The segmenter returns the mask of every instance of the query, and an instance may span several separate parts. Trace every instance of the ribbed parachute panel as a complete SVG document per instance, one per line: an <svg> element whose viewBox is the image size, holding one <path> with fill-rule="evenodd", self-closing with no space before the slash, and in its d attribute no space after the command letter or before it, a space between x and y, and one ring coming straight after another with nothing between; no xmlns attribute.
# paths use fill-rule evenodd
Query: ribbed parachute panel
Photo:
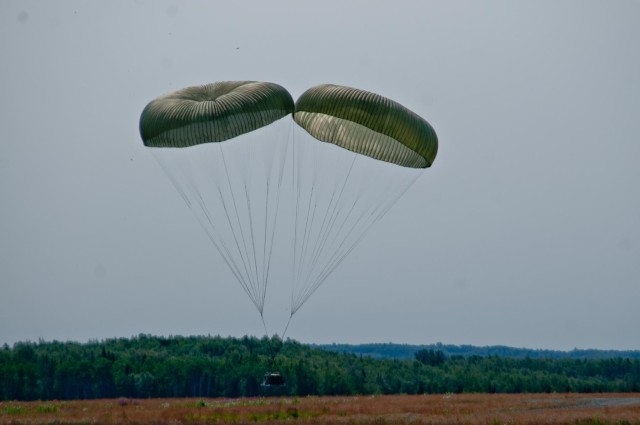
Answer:
<svg viewBox="0 0 640 425"><path fill-rule="evenodd" d="M140 132L145 145L151 147L188 147L205 143L221 142L258 129L274 122L293 112L293 99L286 89L274 83L247 81L227 81L185 88L156 98L145 107L140 118Z"/></svg>
<svg viewBox="0 0 640 425"><path fill-rule="evenodd" d="M300 111L295 114L296 122L319 140L334 144L354 152L376 159L412 168L424 168L428 165L425 159L420 155L395 139L385 134L374 131L367 127L351 121L325 114Z"/></svg>
<svg viewBox="0 0 640 425"><path fill-rule="evenodd" d="M374 93L358 89L328 84L323 84L312 88L303 93L296 102L294 116L295 121L315 138L373 158L407 167L424 168L431 166L437 153L438 143L436 133L428 122L413 112L396 102Z"/></svg>

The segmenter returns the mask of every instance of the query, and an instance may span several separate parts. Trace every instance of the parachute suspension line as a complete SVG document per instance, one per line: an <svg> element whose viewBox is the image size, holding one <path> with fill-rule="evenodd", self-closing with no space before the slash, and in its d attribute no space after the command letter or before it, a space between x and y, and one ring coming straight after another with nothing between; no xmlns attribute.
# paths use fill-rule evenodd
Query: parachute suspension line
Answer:
<svg viewBox="0 0 640 425"><path fill-rule="evenodd" d="M350 166L345 177L337 199L335 203L333 202L336 192L335 190L332 193L331 199L327 207L322 225L318 234L318 240L311 261L312 267L305 278L305 282L309 280L312 272L318 263L321 255L324 251L325 244L328 239L337 220L336 220L341 210L338 206L348 182L356 160L357 154L354 153ZM332 203L334 207L332 212L330 215L331 217L326 228L324 227L326 219L329 215L328 213Z"/></svg>
<svg viewBox="0 0 640 425"><path fill-rule="evenodd" d="M269 335L266 323L264 317L263 313L261 311L260 315L262 322L265 333L265 334L268 338Z"/></svg>
<svg viewBox="0 0 640 425"><path fill-rule="evenodd" d="M302 175L302 151L301 147L296 148L299 142L299 141L295 139L295 131L292 146L292 183L295 193L295 212L293 238L294 238L293 245L292 279L291 290L292 306L293 304L293 297L299 284L297 277L297 272L299 268L299 235L299 224L301 212L302 196L301 173ZM300 143L304 142L301 138Z"/></svg>
<svg viewBox="0 0 640 425"><path fill-rule="evenodd" d="M161 168L165 174L169 179L174 187L178 192L181 197L190 210L192 209L192 205L188 197L182 188L177 181L175 177L169 170L164 163L160 160L159 156L155 152L155 150L151 150L154 158Z"/></svg>
<svg viewBox="0 0 640 425"><path fill-rule="evenodd" d="M297 311L316 290L324 280L323 278L321 281L308 286L306 284L309 282L305 282L305 289L302 293L299 294L294 311ZM357 205L357 198L353 203L348 213L345 217L344 220L336 233L329 246L332 247L342 232L342 230L347 223L349 218ZM335 258L343 244L348 238L355 228L355 226L353 226L336 249L329 250L334 253L330 258ZM320 274L322 276L327 267L332 263L329 260L324 266Z"/></svg>
<svg viewBox="0 0 640 425"><path fill-rule="evenodd" d="M286 155L290 141L291 143L291 178L292 192L295 197L295 210L293 236L293 261L291 267L292 282L291 289L291 302L293 303L294 290L296 286L295 274L297 254L297 236L300 200L300 161L297 157L296 147L297 141L295 138L294 124L292 120L289 129L289 135L282 161L282 168L278 185L278 194L279 196L282 180ZM280 338L284 340L287 331L292 319L294 313L292 310Z"/></svg>
<svg viewBox="0 0 640 425"><path fill-rule="evenodd" d="M317 279L311 287L312 289L304 299L298 308L316 291L323 282L338 266L359 244L364 238L373 225L381 219L391 209L416 181L422 173L421 172L400 186L404 186L402 190L388 202L378 206L371 211L368 218L372 220L365 224L362 232L353 243L347 244L347 250L339 255L335 255L323 270L323 273L319 275Z"/></svg>
<svg viewBox="0 0 640 425"><path fill-rule="evenodd" d="M256 295L260 302L262 312L264 304L264 300L262 294L258 269L258 263L256 249L256 241L254 229L254 219L252 210L251 199L249 194L250 188L249 189L250 184L253 179L249 178L247 172L242 173L245 198L249 223L249 233L253 257L253 267L249 267L253 269L255 278L254 283L256 291ZM254 164L254 149L247 145L247 151L245 164ZM247 257L249 257L249 253L247 253Z"/></svg>
<svg viewBox="0 0 640 425"><path fill-rule="evenodd" d="M245 255L243 255L241 246L236 234L228 209L220 188L219 191L223 201L224 210L241 258L249 280L249 285L251 288L251 293L247 292L260 314L262 314L263 306L258 301L258 292L254 282L252 282L249 270L251 268L249 262L249 257L246 239L244 235L243 227L240 220L239 213L233 189L231 183L231 179L222 147L222 143L218 143L220 150L229 189L236 218L244 249Z"/></svg>
<svg viewBox="0 0 640 425"><path fill-rule="evenodd" d="M247 206L247 210L249 219L250 237L251 246L253 249L253 268L255 272L255 277L254 284L256 288L256 295L260 300L260 305L263 306L264 304L264 299L262 296L262 292L259 287L260 285L258 274L256 248L254 230L252 209L251 208L251 203L246 181L244 183L244 190L246 198ZM260 311L262 315L262 306Z"/></svg>
<svg viewBox="0 0 640 425"><path fill-rule="evenodd" d="M219 195L222 201L223 211L224 211L236 244L236 248L241 258L241 261L247 278L246 282L245 280L241 281L241 285L251 300L259 311L260 308L252 292L250 279L249 272L247 268L247 264L242 255L236 233L231 222L231 219L226 202L220 188L218 188Z"/></svg>
<svg viewBox="0 0 640 425"><path fill-rule="evenodd" d="M291 266L291 305L293 305L293 298L296 286L295 275L297 252L297 228L300 196L299 177L296 172L296 166L299 167L299 161L296 160L296 148L297 140L295 140L295 132L292 132L292 161L291 159L292 168L291 172L292 178L292 192L296 198L294 202L295 208L293 236L293 250L292 254L293 260Z"/></svg>
<svg viewBox="0 0 640 425"><path fill-rule="evenodd" d="M318 249L321 244L319 241L322 241L322 232L325 227L326 221L327 223L328 212L332 204L335 197L336 192L332 192L331 199L327 206L327 211L325 211L324 217L318 233L316 242L313 247L313 250L310 257L309 264L307 268L307 272L303 278L299 279L303 282L307 282L315 267L318 256ZM314 218L315 216L315 210L314 212Z"/></svg>
<svg viewBox="0 0 640 425"><path fill-rule="evenodd" d="M294 314L315 291L319 285L314 288L315 285L309 286L313 272L318 263L320 255L327 252L335 252L336 240L342 234L342 230L348 222L357 204L358 199L360 196L359 192L356 192L356 199L353 203L348 213L341 219L341 223L337 231L330 242L326 251L324 249L331 234L330 232L322 237L319 237L316 243L316 248L322 245L303 282L301 289L292 305L292 310ZM346 188L349 184L353 169L358 155L354 153L345 177L342 182L339 198L340 199ZM337 201L333 216L330 228L332 232L342 209L338 207ZM332 199L335 194L337 190L333 190ZM349 235L348 233L345 240Z"/></svg>
<svg viewBox="0 0 640 425"><path fill-rule="evenodd" d="M284 329L282 333L281 340L285 341L284 340L284 336L285 337L287 331L292 319L295 312L291 312L291 313Z"/></svg>
<svg viewBox="0 0 640 425"><path fill-rule="evenodd" d="M316 187L317 172L314 168L311 178L311 180L308 200L306 208L306 214L303 215L304 221L304 231L302 234L302 240L297 244L296 251L299 252L296 262L297 270L294 280L295 290L296 292L298 287L303 287L303 282L301 277L306 263L306 251L315 213L317 202L314 203ZM298 164L298 170L299 174L298 183L298 188L300 191L301 185L302 173L301 169L303 168L301 164ZM314 148L312 157L316 157ZM300 221L296 220L296 229ZM311 218L311 226L310 223L310 216ZM314 143L313 148L316 147Z"/></svg>
<svg viewBox="0 0 640 425"><path fill-rule="evenodd" d="M309 219L315 188L315 182L312 178L311 185L309 195L308 202L306 210L307 210L305 222L304 230L301 243L301 250L298 261L298 267L295 279L296 284L300 282L300 277L304 263L304 256L306 244L308 229L309 231ZM298 224L296 221L296 225Z"/></svg>
<svg viewBox="0 0 640 425"><path fill-rule="evenodd" d="M385 216L387 212L391 209L415 182L422 173L416 173L416 175L406 183L402 184L403 188L398 194L385 204L381 204L372 210L369 216L372 220L364 226L364 230L354 242L350 246L348 245L348 249L345 253L334 259L333 265L325 271L325 275L318 278L319 282L316 287L317 288L335 269L364 238L373 225Z"/></svg>
<svg viewBox="0 0 640 425"><path fill-rule="evenodd" d="M285 165L285 161L289 143L289 137L287 137L287 141L283 149L280 159L279 175L277 180L276 203L274 216L272 220L272 226L268 253L268 257L263 290L263 299L266 298L266 293L268 281L270 273L270 268L274 242L277 220L279 209L281 191ZM269 185L270 179L267 180L267 204L269 199ZM266 244L267 221L265 217L265 248ZM292 122L289 128L289 136L292 129ZM269 175L271 175L271 170L269 167Z"/></svg>
<svg viewBox="0 0 640 425"><path fill-rule="evenodd" d="M342 262L361 242L373 226L377 222L390 210L415 182L422 173L418 172L406 175L402 174L400 180L389 179L386 185L370 188L369 197L363 207L359 205L364 197L360 188L353 193L355 199L346 213L342 213L344 205L340 203L343 193L351 183L350 179L357 155L353 159L341 188L340 193L332 211L328 226L321 227L317 244L311 260L312 267L305 276L301 284L302 290L292 295L292 305L291 310L294 315ZM330 206L334 198L332 194ZM320 264L324 265L316 270ZM370 205L371 200L376 201Z"/></svg>
<svg viewBox="0 0 640 425"><path fill-rule="evenodd" d="M301 291L297 295L294 305L293 304L292 309L295 313L304 302L308 298L310 297L313 291L308 285L312 275L313 269L311 269L307 274L301 286Z"/></svg>
<svg viewBox="0 0 640 425"><path fill-rule="evenodd" d="M316 166L311 166L312 171L311 180L311 188L309 198L309 203L307 207L307 213L305 221L305 230L303 236L302 245L298 266L298 272L296 278L296 283L304 285L305 280L303 277L305 269L312 270L312 264L309 263L308 258L309 245L312 239L312 234L314 227L319 198L317 192L319 178L318 176L320 167ZM328 147L321 143L312 143L313 151L312 160L315 161L319 156L318 150ZM313 209L310 208L313 203Z"/></svg>
<svg viewBox="0 0 640 425"><path fill-rule="evenodd" d="M186 204L196 217L198 222L205 231L207 236L217 249L232 272L241 285L246 285L236 263L230 253L228 248L222 239L221 239L224 250L218 245L216 238L211 234L212 230L218 236L214 225L204 206L204 202L196 184L190 179L186 179L190 184L193 193L197 193L200 210L204 213L211 229L208 228L197 213L193 204L174 175L169 170L164 163L155 152L155 150L152 150L153 156L163 170Z"/></svg>
<svg viewBox="0 0 640 425"><path fill-rule="evenodd" d="M197 214L198 220L201 224L210 240L218 250L223 259L247 294L249 295L249 289L245 280L227 245L216 230L211 218L204 205L204 201L200 195L199 200L200 207L206 218L212 230L216 234L211 234L211 231L201 221L201 220ZM225 249L223 250L220 246L221 245ZM218 240L220 241L220 245L219 245Z"/></svg>
<svg viewBox="0 0 640 425"><path fill-rule="evenodd" d="M307 248L311 239L311 232L313 228L313 224L315 220L317 207L317 198L314 198L315 184L312 185L309 201L309 207L307 211L307 216L305 222L305 230L303 238L300 265L298 272L297 279L299 281L301 281L302 274L304 270L307 263L306 252L307 254ZM313 203L313 208L311 211L311 204ZM313 198L314 202L312 202Z"/></svg>
<svg viewBox="0 0 640 425"><path fill-rule="evenodd" d="M391 199L387 204L387 205L380 213L376 220L377 221L383 218L387 213L404 195L413 185L422 174L425 171L422 169L414 175L408 182L404 184L404 188L398 193L396 197Z"/></svg>
<svg viewBox="0 0 640 425"><path fill-rule="evenodd" d="M300 306L319 288L324 281L352 251L364 237L375 221L367 222L373 215L373 211L365 218L366 214L359 217L355 225L351 228L338 247L330 259L319 274L314 282L309 287L308 291L303 300ZM354 233L356 237L354 241L350 241L349 238ZM356 232L357 226L362 223L366 223Z"/></svg>
<svg viewBox="0 0 640 425"><path fill-rule="evenodd" d="M365 221L366 211L359 215L356 215L355 222L341 240L339 239L339 235L343 234L343 229L347 223L352 214L356 209L356 207L360 199L358 196L354 201L350 209L340 227L336 233L330 245L332 247L334 247L336 243L338 246L330 251L334 253L333 254L325 265L320 275L322 275L327 268L331 265L335 258L341 256L340 252L345 244L349 239L350 236L354 233L359 234L355 232L359 225ZM310 288L310 292L309 297L315 290L313 284Z"/></svg>
<svg viewBox="0 0 640 425"><path fill-rule="evenodd" d="M267 249L268 233L269 213L270 195L269 197L271 182L271 169L270 165L273 160L273 155L270 160L265 160L263 164L265 168L265 191L264 214L264 231L262 251L262 277L261 286L262 292L261 296L263 305L265 303L268 279L268 271L269 263L267 260ZM265 334L268 336L266 332L266 325L265 328Z"/></svg>
<svg viewBox="0 0 640 425"><path fill-rule="evenodd" d="M262 301L264 305L266 299L266 295L268 279L268 273L269 263L267 260L267 249L268 227L268 219L269 203L270 199L269 194L271 176L269 171L266 178L264 218L264 232L262 252L262 263L263 279L261 287L262 289Z"/></svg>
<svg viewBox="0 0 640 425"><path fill-rule="evenodd" d="M292 265L292 297L293 299L293 294L298 286L297 273L296 273L299 268L299 247L298 249L299 242L298 231L300 216L300 208L302 199L301 188L301 172L302 167L301 163L302 161L300 149L298 149L297 156L295 147L299 141L295 140L293 142L293 159L292 161L294 170L293 175L293 180L295 188L295 197L296 195L295 206L294 233L293 263Z"/></svg>
<svg viewBox="0 0 640 425"><path fill-rule="evenodd" d="M191 200L178 180L161 159L161 155L154 150L152 150L153 155L156 160L180 195L186 204L192 211L208 238L213 244L237 280L250 298L252 298L247 281L224 239L222 238L209 213L202 195L197 185L188 173L183 173L184 183L190 188L190 192L193 194L199 208L197 211L196 206ZM220 192L220 199L224 202L224 197ZM205 218L198 214L199 210ZM258 307L252 299L252 302ZM190 161L186 158L189 163Z"/></svg>

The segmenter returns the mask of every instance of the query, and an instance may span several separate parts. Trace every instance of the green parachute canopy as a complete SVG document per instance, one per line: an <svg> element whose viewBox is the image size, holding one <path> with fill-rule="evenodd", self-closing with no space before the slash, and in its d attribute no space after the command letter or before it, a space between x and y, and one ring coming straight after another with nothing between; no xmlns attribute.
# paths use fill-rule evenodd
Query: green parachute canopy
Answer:
<svg viewBox="0 0 640 425"><path fill-rule="evenodd" d="M295 105L294 120L311 135L319 140L337 145L348 150L390 163L413 168L426 168L431 166L437 153L438 142L435 131L427 121L403 106L382 96L358 89L328 84L311 87L300 96Z"/></svg>
<svg viewBox="0 0 640 425"><path fill-rule="evenodd" d="M140 118L140 133L145 145L149 147L174 147L179 148L214 142L221 142L266 126L293 112L294 102L288 91L281 86L273 83L249 81L228 81L184 88L152 100L144 109Z"/></svg>

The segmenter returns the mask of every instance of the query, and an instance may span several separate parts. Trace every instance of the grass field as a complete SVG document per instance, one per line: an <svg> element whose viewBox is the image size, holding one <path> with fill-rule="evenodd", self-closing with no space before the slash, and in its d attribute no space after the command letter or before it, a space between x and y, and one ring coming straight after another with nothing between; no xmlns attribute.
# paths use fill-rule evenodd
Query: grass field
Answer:
<svg viewBox="0 0 640 425"><path fill-rule="evenodd" d="M331 397L216 399L114 399L71 401L0 402L0 425L39 424L174 424L230 424L261 423L348 424L352 425L365 424L385 425L404 424L572 424L580 425L595 424L640 424L640 394L547 394L491 395L487 394L396 396Z"/></svg>

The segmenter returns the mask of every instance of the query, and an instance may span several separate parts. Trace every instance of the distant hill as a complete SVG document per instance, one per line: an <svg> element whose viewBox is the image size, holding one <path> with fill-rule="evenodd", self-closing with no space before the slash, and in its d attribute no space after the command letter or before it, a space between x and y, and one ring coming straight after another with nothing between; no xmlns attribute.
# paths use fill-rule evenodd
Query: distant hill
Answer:
<svg viewBox="0 0 640 425"><path fill-rule="evenodd" d="M516 348L505 346L485 346L481 347L469 345L451 345L439 343L427 345L412 345L388 343L354 344L335 344L311 345L311 347L339 353L351 353L370 357L376 359L396 359L400 360L413 359L416 352L422 350L428 350L441 351L449 357L458 356L466 357L477 356L484 357L495 356L507 358L522 359L526 358L537 359L611 359L615 358L634 359L640 359L640 350L627 351L587 349L575 349L567 351Z"/></svg>

